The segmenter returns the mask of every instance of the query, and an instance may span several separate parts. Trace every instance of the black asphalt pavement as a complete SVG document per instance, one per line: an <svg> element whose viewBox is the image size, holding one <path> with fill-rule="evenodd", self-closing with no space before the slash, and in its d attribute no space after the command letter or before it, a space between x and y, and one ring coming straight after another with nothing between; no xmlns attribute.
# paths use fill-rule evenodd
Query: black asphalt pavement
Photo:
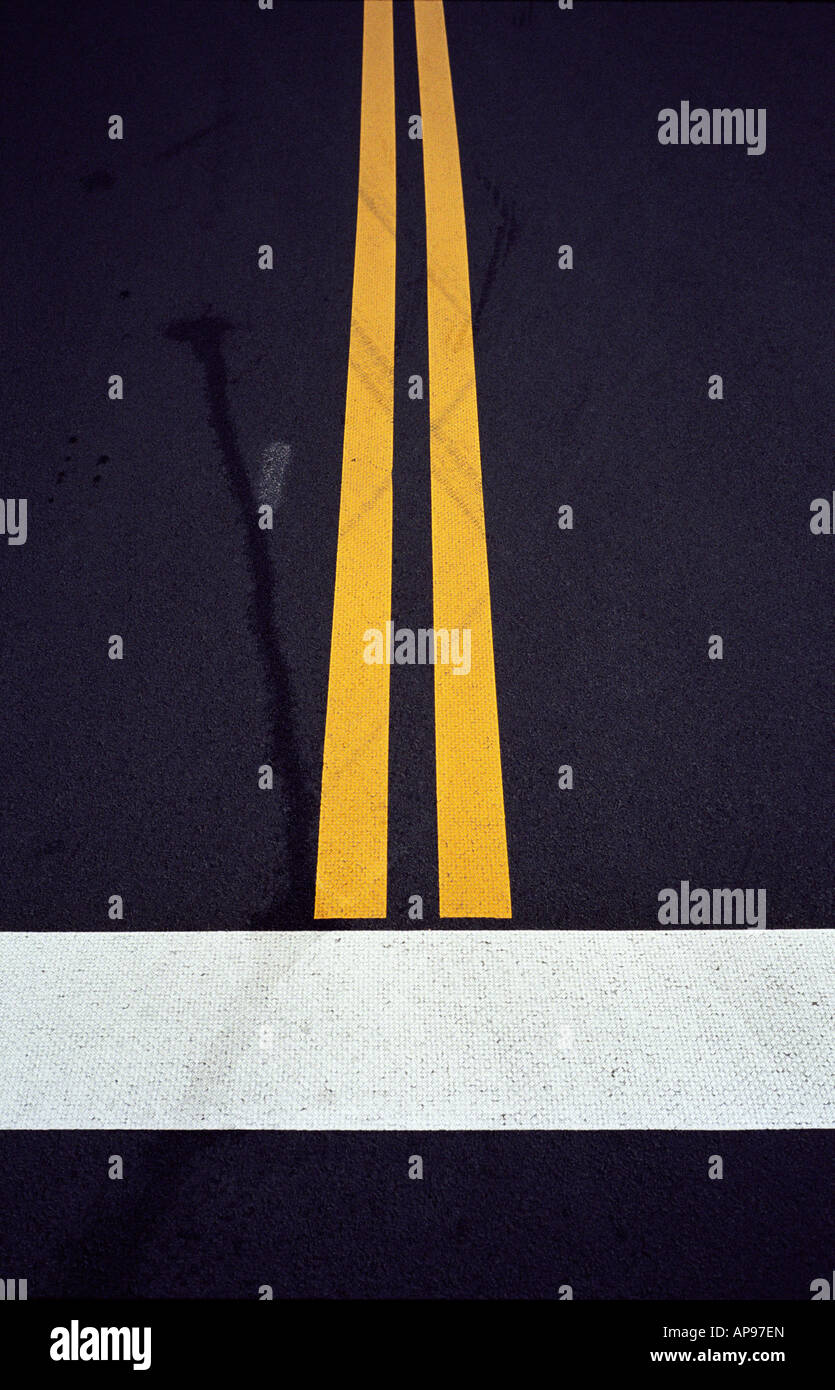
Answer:
<svg viewBox="0 0 835 1390"><path fill-rule="evenodd" d="M360 3L288 3L262 13L254 0L10 0L3 13L2 497L28 499L27 543L0 546L3 932L357 928L658 929L658 891L678 884L767 888L769 928L832 927L832 536L810 533L810 502L834 496L830 100L833 11L805 3L464 3L445 4L464 192L513 918L497 923L438 919L432 670L392 668L388 919L313 924L316 845L333 602L357 199L362 32ZM3 1264L57 1294L251 1297L272 1270L276 1296L553 1297L566 1265L589 1298L808 1298L809 1278L832 1271L830 1134L716 1134L464 1135L368 1135L2 1134ZM393 621L411 628L432 625L428 402L408 399L408 377L428 374L423 155L408 122L420 109L412 7L395 3L398 241L395 391ZM657 112L680 104L768 109L767 148L661 146ZM101 1155L129 1151L142 1176L111 1221ZM417 1226L412 1186L390 1176L414 1150L435 1156ZM707 1210L701 1174L710 1152L732 1153L744 1181L716 1184ZM259 502L274 505L274 531L258 529ZM258 790L258 767L275 766L274 792ZM408 921L409 895L424 897L424 922ZM708 400L708 377L721 373L725 399ZM111 114L124 117L124 140L107 139ZM124 400L107 399L111 374L124 377ZM110 895L124 897L124 920L108 920ZM107 659L112 634L124 637L124 660ZM573 507L574 530L557 528L560 505ZM262 244L273 246L274 270L257 267ZM568 763L575 785L561 791L556 770ZM725 642L722 661L707 659L714 634Z"/></svg>
<svg viewBox="0 0 835 1390"><path fill-rule="evenodd" d="M769 925L810 929L831 922L831 542L809 532L810 501L831 495L832 371L824 71L832 25L824 6L680 4L449 4L447 19L467 218L487 528L514 928L654 928L659 890L680 883L767 887ZM11 76L4 93L7 188L4 495L29 498L28 542L3 547L3 739L8 768L4 928L109 930L108 896L123 895L126 928L140 930L310 926L335 564L356 207L362 7L304 3L262 13L244 0L131 6L11 5L5 21ZM394 622L414 628L432 625L427 403L408 400L408 376L427 373L422 159L407 118L419 110L412 10L395 5L399 206L395 457ZM395 665L392 676L389 926L405 926L408 895L423 895L427 922L437 921L432 671ZM669 148L657 143L657 111L680 100L767 108L767 152L750 158L743 147ZM271 451L283 461L274 532L258 531L256 507ZM275 793L258 791L257 768L276 765ZM108 636L124 636L124 661L107 660ZM723 375L724 401L708 401L708 375ZM275 270L258 270L257 247L274 246ZM125 400L107 399L110 374L124 376ZM112 112L125 119L123 142L106 138ZM557 529L560 504L574 507L574 531ZM558 270L559 245L573 245L574 270ZM710 635L724 637L724 660L707 659ZM573 767L574 790L558 789L558 766Z"/></svg>

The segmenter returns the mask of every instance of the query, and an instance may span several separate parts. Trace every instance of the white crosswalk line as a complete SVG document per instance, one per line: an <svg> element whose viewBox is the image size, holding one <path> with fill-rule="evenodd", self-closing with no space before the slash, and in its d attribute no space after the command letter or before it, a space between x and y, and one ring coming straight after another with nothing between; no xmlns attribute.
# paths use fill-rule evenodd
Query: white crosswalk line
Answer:
<svg viewBox="0 0 835 1390"><path fill-rule="evenodd" d="M832 961L835 931L686 930L633 932L499 930L487 931L5 933L0 941L0 1128L553 1129L749 1129L831 1127L835 1122L831 1077Z"/></svg>

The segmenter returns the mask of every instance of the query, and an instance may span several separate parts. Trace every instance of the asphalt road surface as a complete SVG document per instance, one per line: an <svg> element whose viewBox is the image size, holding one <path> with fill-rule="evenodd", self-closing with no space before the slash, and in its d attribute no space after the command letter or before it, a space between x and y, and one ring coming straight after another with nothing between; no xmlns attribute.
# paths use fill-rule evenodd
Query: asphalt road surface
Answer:
<svg viewBox="0 0 835 1390"><path fill-rule="evenodd" d="M3 499L28 499L26 544L0 544L0 698L4 775L0 923L4 932L411 930L656 931L665 887L766 889L768 929L819 932L832 926L832 536L809 529L813 499L832 499L831 122L826 83L833 15L815 4L445 3L455 123L450 126L430 33L420 73L412 5L393 5L393 119L387 127L386 59L363 90L363 6L230 0L14 2L3 15ZM810 1279L832 1270L831 1139L825 1130L749 1134L557 1133L396 1135L6 1133L0 1137L10 1222L3 1261L55 1293L248 1296L272 1261L276 1296L548 1296L565 1281L596 1297L807 1298ZM395 630L473 626L473 680L422 664L363 664L364 592L386 594ZM352 534L339 532L349 370L391 454L375 453L382 489ZM360 197L359 211L397 256L368 270L373 340L351 339L362 119L369 121L373 175L396 200L396 230ZM661 145L658 113L681 104L767 110L767 147ZM110 1152L127 1152L141 1175L114 1223L98 1172ZM332 658L342 546L356 663L342 683ZM330 849L320 840L329 691L337 719ZM392 1176L411 1151L432 1153L418 1226L412 1185ZM705 1185L700 1176L712 1152L731 1154L740 1182ZM477 397L477 446L459 419L447 454L442 420ZM362 741L365 678L387 720ZM448 356L429 331L448 311L457 332ZM453 150L459 158L465 242L457 218ZM468 267L469 306L448 279ZM374 120L394 145L381 157Z"/></svg>

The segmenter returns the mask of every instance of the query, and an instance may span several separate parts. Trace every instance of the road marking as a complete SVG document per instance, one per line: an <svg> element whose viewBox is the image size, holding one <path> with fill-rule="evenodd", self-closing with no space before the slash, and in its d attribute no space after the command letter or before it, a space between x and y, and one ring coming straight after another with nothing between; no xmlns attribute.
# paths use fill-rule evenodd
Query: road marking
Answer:
<svg viewBox="0 0 835 1390"><path fill-rule="evenodd" d="M81 931L0 933L0 1129L523 1130L754 1130L835 1127L830 1039L820 1020L831 1009L834 930L689 929L630 931L508 930L502 927L434 932L372 928L301 931Z"/></svg>
<svg viewBox="0 0 835 1390"><path fill-rule="evenodd" d="M426 207L429 349L429 380L434 629L471 628L472 668L468 676L457 678L451 665L435 665L435 705L440 917L509 918L511 909L482 485L465 218L454 105L442 0L415 0Z"/></svg>
<svg viewBox="0 0 835 1390"><path fill-rule="evenodd" d="M269 442L262 452L257 494L258 502L278 508L289 464L291 452L290 444L280 441Z"/></svg>
<svg viewBox="0 0 835 1390"><path fill-rule="evenodd" d="M314 918L381 918L386 916L389 704L389 666L363 662L363 633L370 628L382 628L391 616L392 526L393 388L395 305L396 160L395 155L393 27L391 0L364 0L359 189L334 607L323 766Z"/></svg>

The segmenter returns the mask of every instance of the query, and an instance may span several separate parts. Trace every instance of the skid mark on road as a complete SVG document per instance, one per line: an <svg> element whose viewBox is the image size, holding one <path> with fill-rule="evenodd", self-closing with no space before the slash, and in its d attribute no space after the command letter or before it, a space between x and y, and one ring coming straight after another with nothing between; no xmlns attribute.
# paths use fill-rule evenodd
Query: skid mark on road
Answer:
<svg viewBox="0 0 835 1390"><path fill-rule="evenodd" d="M198 318L171 322L165 335L191 347L205 375L205 391L209 406L211 424L217 438L229 486L238 505L245 529L247 554L253 579L253 595L248 617L260 650L267 680L269 717L269 744L266 760L280 770L285 797L287 857L287 893L277 888L265 911L256 913L249 922L252 927L278 927L309 920L313 886L310 840L314 808L304 777L294 722L291 682L276 628L269 532L258 528L258 505L239 446L230 407L228 372L222 348L223 339L235 327L223 318L206 314Z"/></svg>
<svg viewBox="0 0 835 1390"><path fill-rule="evenodd" d="M513 202L506 200L495 184L483 177L481 183L489 193L500 220L495 232L493 247L473 317L473 331L477 333L484 312L491 294L497 273L504 264L518 237L518 227Z"/></svg>

